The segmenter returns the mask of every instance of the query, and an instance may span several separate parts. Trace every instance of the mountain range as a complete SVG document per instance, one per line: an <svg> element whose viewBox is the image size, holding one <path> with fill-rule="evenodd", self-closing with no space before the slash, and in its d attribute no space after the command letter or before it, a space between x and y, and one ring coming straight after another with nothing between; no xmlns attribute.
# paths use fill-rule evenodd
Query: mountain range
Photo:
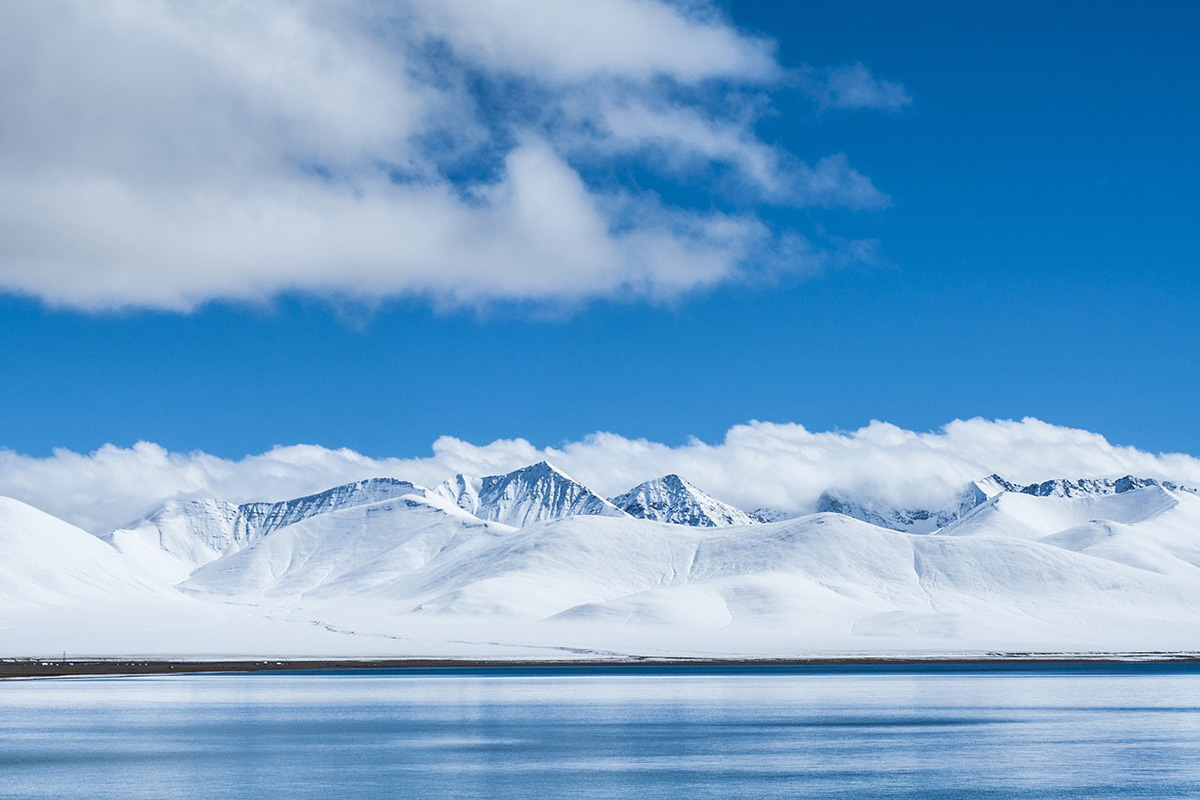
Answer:
<svg viewBox="0 0 1200 800"><path fill-rule="evenodd" d="M832 652L992 649L1200 649L1200 494L1174 483L1145 478L1055 480L1020 486L995 475L968 484L946 507L928 508L828 490L813 513L794 517L764 509L748 512L716 499L678 475L666 475L607 499L544 461L501 476L457 476L432 489L393 478L371 478L292 500L235 504L212 498L174 499L127 527L95 536L13 499L0 499L0 638L7 655L70 650L110 654L505 654L541 652L769 655Z"/></svg>

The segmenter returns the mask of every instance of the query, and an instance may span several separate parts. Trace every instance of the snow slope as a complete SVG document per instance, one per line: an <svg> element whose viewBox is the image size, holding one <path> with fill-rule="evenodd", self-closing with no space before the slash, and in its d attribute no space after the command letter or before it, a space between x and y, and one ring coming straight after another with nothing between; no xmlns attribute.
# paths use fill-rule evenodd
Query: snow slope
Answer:
<svg viewBox="0 0 1200 800"><path fill-rule="evenodd" d="M500 631L512 621L553 621L704 632L728 629L783 638L798 649L815 638L848 642L865 637L897 643L921 641L1027 641L1031 635L1065 642L1084 633L1102 641L1107 634L1132 634L1147 623L1187 626L1200 614L1200 582L1132 566L1043 542L985 535L939 536L903 534L836 514L820 514L779 523L725 528L692 527L628 519L578 516L536 524L517 530L476 525L417 507L398 509L382 504L307 521L199 571L184 587L191 592L228 595L244 602L313 609L321 618L353 623L358 608L386 609L384 616L396 620L408 615L483 619ZM369 516L399 513L409 519L371 528ZM339 544L352 529L364 531L352 548Z"/></svg>
<svg viewBox="0 0 1200 800"><path fill-rule="evenodd" d="M444 558L460 549L470 549L515 529L500 524L483 522L454 509L432 505L420 497L410 496L342 509L304 519L259 540L244 549L197 569L180 587L193 595L297 598L311 593L354 595L417 570L435 559Z"/></svg>
<svg viewBox="0 0 1200 800"><path fill-rule="evenodd" d="M275 503L259 502L236 505L212 499L170 501L145 519L127 528L114 531L104 538L148 570L174 582L182 581L197 568L243 548L280 529L319 515L390 499L409 497L443 506L441 498L414 484L389 478L376 478L339 486L317 494Z"/></svg>
<svg viewBox="0 0 1200 800"><path fill-rule="evenodd" d="M1145 488L1159 487L1165 490L1195 495L1197 491L1169 482L1131 476L1114 479L1057 479L1023 486L1011 483L998 475L993 475L967 484L950 504L937 508L897 507L869 497L862 498L831 491L824 492L818 500L817 511L838 513L880 526L911 533L931 533L946 527L997 496L1019 494L1049 498L1089 498L1120 494Z"/></svg>
<svg viewBox="0 0 1200 800"><path fill-rule="evenodd" d="M161 594L166 586L138 569L107 544L85 531L16 500L0 497L0 619L20 608L47 606L78 606L99 600L149 598Z"/></svg>
<svg viewBox="0 0 1200 800"><path fill-rule="evenodd" d="M433 490L393 479L375 479L284 502L234 505L214 500L174 501L136 525L100 539L14 500L0 502L0 656L36 647L107 646L122 652L238 652L258 641L275 653L470 655L525 652L762 655L801 655L815 652L1122 649L1200 650L1200 495L1170 483L1140 479L1059 481L1017 487L996 476L969 484L948 507L922 516L867 499L826 512L766 523L713 499L676 475L649 482L609 501L544 462L502 476L457 478ZM882 526L856 517L880 515Z"/></svg>
<svg viewBox="0 0 1200 800"><path fill-rule="evenodd" d="M971 514L940 532L939 536L1020 538L1036 541L1160 574L1200 580L1200 497L1186 490L1166 488L1159 483L1116 493L1095 495L1007 493L997 497Z"/></svg>
<svg viewBox="0 0 1200 800"><path fill-rule="evenodd" d="M952 523L983 503L1002 493L1021 490L997 475L992 475L984 479L970 482L958 494L951 504L938 508L899 508L871 498L856 498L829 491L824 492L818 500L816 511L842 514L878 526L909 533L932 533Z"/></svg>
<svg viewBox="0 0 1200 800"><path fill-rule="evenodd" d="M562 611L567 616L709 627L742 626L777 629L799 637L849 640L867 637L1022 641L1032 633L1068 638L1066 631L1128 629L1130 619L1168 621L1180 624L1197 619L1198 586L1040 543L1009 539L933 537L892 532L835 514L822 514L785 522L724 532L698 540L686 571L671 573L663 563L661 572L672 577L639 591Z"/></svg>
<svg viewBox="0 0 1200 800"><path fill-rule="evenodd" d="M1021 492L1005 492L995 497L940 531L939 535L957 536L986 534L1013 538L1036 539L1095 520L1108 520L1132 525L1149 521L1180 504L1179 495L1156 485L1119 494L1083 495L1034 495Z"/></svg>

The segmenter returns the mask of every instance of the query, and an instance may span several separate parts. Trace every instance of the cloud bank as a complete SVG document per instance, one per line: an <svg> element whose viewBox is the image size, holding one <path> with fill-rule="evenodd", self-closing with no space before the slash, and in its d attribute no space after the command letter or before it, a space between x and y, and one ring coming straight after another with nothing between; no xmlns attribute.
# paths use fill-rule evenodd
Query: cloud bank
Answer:
<svg viewBox="0 0 1200 800"><path fill-rule="evenodd" d="M812 432L798 424L753 422L731 428L721 442L712 444L694 440L677 447L603 432L557 447L538 447L520 438L476 445L446 435L436 440L429 457L373 459L354 452L307 445L286 446L233 461L200 452L172 453L150 442L124 448L108 445L88 455L62 450L42 459L0 449L0 495L15 497L94 532L104 532L137 519L168 498L214 497L236 502L288 499L368 477L390 476L432 486L459 472L480 475L503 473L545 458L605 495L612 496L640 482L675 471L719 498L748 509L769 507L793 512L811 510L820 493L827 489L865 493L894 503L920 505L946 503L966 482L996 472L1010 480L1027 483L1056 478L1144 476L1200 486L1200 459L1186 454L1155 454L1111 444L1099 434L1028 419L1017 421L959 420L931 432L913 432L879 421L852 432Z"/></svg>
<svg viewBox="0 0 1200 800"><path fill-rule="evenodd" d="M436 0L201 2L190 0L19 0L6 6L0 43L0 291L27 294L54 305L93 310L139 307L185 311L212 299L260 301L286 291L367 300L414 294L459 307L499 301L572 302L595 297L666 298L769 271L813 272L847 257L829 245L797 246L797 232L771 230L755 211L764 205L883 208L889 199L841 153L823 153L808 161L758 137L755 123L770 110L770 95L796 83L769 39L743 33L708 0L587 0L491 0L467 4ZM902 86L877 80L858 65L821 72L803 85L820 107L893 109L908 102ZM666 202L692 191L703 203Z"/></svg>

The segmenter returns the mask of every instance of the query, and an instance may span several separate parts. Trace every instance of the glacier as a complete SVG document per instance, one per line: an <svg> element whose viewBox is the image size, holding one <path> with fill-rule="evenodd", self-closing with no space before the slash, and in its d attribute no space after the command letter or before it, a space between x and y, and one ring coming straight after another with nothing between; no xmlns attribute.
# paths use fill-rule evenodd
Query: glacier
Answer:
<svg viewBox="0 0 1200 800"><path fill-rule="evenodd" d="M797 657L822 654L1015 652L1199 651L1200 636L1200 493L1175 483L1127 476L1014 484L994 475L969 483L946 507L926 508L827 491L812 512L791 517L742 510L716 499L677 474L650 480L608 499L544 461L501 476L458 475L431 489L394 478L372 478L286 501L231 504L216 498L173 499L137 522L97 536L11 498L0 500L0 657L33 656L59 652L119 656L405 656L535 658L592 656Z"/></svg>

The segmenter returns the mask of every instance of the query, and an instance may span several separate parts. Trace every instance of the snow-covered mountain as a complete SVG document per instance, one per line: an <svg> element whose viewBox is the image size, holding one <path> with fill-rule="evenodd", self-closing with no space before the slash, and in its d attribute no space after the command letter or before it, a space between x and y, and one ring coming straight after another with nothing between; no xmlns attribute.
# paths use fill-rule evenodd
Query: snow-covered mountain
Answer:
<svg viewBox="0 0 1200 800"><path fill-rule="evenodd" d="M89 533L19 501L0 496L0 629L5 618L23 607L75 606L102 601L153 597L167 589L166 583L138 568L107 544Z"/></svg>
<svg viewBox="0 0 1200 800"><path fill-rule="evenodd" d="M460 474L444 482L435 489L436 493L451 502L464 511L473 515L480 510L479 492L483 479L478 477Z"/></svg>
<svg viewBox="0 0 1200 800"><path fill-rule="evenodd" d="M429 503L429 491L411 483L390 478L374 478L336 487L316 494L280 502L256 502L237 505L213 499L172 500L134 525L111 532L104 537L120 550L136 559L155 562L156 571L176 577L188 575L197 567L243 548L274 531L318 515L386 500L407 497Z"/></svg>
<svg viewBox="0 0 1200 800"><path fill-rule="evenodd" d="M858 498L830 491L824 492L818 500L817 511L843 514L879 526L910 533L930 533L945 528L993 498L1003 494L1021 494L1042 497L1091 497L1120 494L1147 487L1156 487L1195 494L1195 490L1166 481L1128 476L1117 479L1058 479L1027 485L1014 484L994 474L986 478L969 483L948 506L937 508L901 508L868 498Z"/></svg>
<svg viewBox="0 0 1200 800"><path fill-rule="evenodd" d="M314 597L355 594L380 585L405 585L412 573L432 563L514 532L514 528L494 522L483 522L451 506L425 502L418 494L354 505L311 516L277 530L246 548L196 569L180 587L191 594L223 596Z"/></svg>
<svg viewBox="0 0 1200 800"><path fill-rule="evenodd" d="M629 491L609 500L613 505L636 518L693 526L716 527L754 524L760 521L747 512L717 500L677 475L671 474L666 476L640 484Z"/></svg>
<svg viewBox="0 0 1200 800"><path fill-rule="evenodd" d="M798 517L797 513L766 507L759 507L750 512L750 516L758 522L767 523L778 522Z"/></svg>
<svg viewBox="0 0 1200 800"><path fill-rule="evenodd" d="M335 487L316 494L279 502L252 502L238 505L215 499L171 500L136 524L109 533L104 537L124 553L156 573L181 582L197 568L238 551L275 532L323 515L394 500L460 514L469 521L489 521L516 527L572 515L625 515L609 502L544 461L504 475L479 478L459 475L434 490L393 478L375 478Z"/></svg>
<svg viewBox="0 0 1200 800"><path fill-rule="evenodd" d="M174 653L244 652L263 636L290 652L313 653L307 631L318 631L330 654L481 654L522 641L583 651L720 653L743 655L919 649L1200 649L1200 495L1172 483L1132 477L1016 485L994 476L970 484L943 508L922 511L918 504L887 504L826 493L829 511L768 523L713 499L676 475L643 484L609 502L544 462L502 476L457 478L433 490L390 478L362 481L294 500L236 505L215 500L172 501L140 523L99 538L13 500L0 500L0 626L8 653L108 648L148 654L170 635ZM241 645L219 645L233 629Z"/></svg>
<svg viewBox="0 0 1200 800"><path fill-rule="evenodd" d="M391 478L373 478L339 486L313 495L275 503L250 503L239 506L234 535L237 540L243 542L252 541L273 531L323 513L409 496L425 497L427 490L412 483Z"/></svg>
<svg viewBox="0 0 1200 800"><path fill-rule="evenodd" d="M437 492L453 501L461 508L481 519L518 527L568 516L626 516L622 511L581 483L573 479L547 462L543 461L504 475L476 478L460 475L440 486Z"/></svg>
<svg viewBox="0 0 1200 800"><path fill-rule="evenodd" d="M939 508L897 507L872 498L860 498L832 491L825 491L818 500L816 511L842 514L878 526L908 533L928 534L945 527L988 500L1004 492L1018 491L1020 488L994 474L986 478L971 482L962 489L950 504Z"/></svg>
<svg viewBox="0 0 1200 800"><path fill-rule="evenodd" d="M1200 582L1091 557L1072 549L1024 539L989 536L944 537L901 534L835 514L818 514L774 524L719 528L682 526L619 518L571 517L511 532L468 525L418 509L399 528L369 525L347 546L347 528L356 530L369 510L355 509L335 527L332 517L305 522L198 571L184 586L189 592L232 597L244 602L343 606L347 597L387 606L397 614L486 617L502 626L504 618L591 620L636 625L681 625L693 630L717 630L732 621L806 632L856 626L886 636L889 624L940 626L965 633L980 619L1012 628L1032 605L1040 615L1086 614L1095 602L1133 612L1141 605L1169 608L1172 620L1184 620L1200 612Z"/></svg>
<svg viewBox="0 0 1200 800"><path fill-rule="evenodd" d="M951 511L945 510L911 509L879 506L866 502L841 498L830 492L821 494L817 504L817 513L833 513L857 519L881 527L909 533L930 533L950 523L956 518Z"/></svg>
<svg viewBox="0 0 1200 800"><path fill-rule="evenodd" d="M1196 490L1167 481L1161 481L1151 478L1142 478L1129 475L1115 480L1105 479L1081 479L1073 480L1057 479L1035 484L1017 487L1008 485L1009 490L1042 497L1077 497L1119 494L1147 487L1159 486L1172 491L1184 491L1195 493Z"/></svg>

